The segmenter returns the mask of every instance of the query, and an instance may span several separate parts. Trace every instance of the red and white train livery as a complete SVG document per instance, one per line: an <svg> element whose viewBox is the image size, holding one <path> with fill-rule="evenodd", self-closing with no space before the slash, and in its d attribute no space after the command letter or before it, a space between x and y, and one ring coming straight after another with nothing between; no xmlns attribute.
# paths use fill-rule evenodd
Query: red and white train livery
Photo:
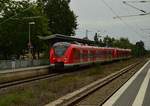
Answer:
<svg viewBox="0 0 150 106"><path fill-rule="evenodd" d="M129 49L112 48L108 47L101 47L89 46L74 44L69 43L65 42L57 42L59 43L55 43L50 50L50 61L51 65L55 65L56 67L65 66L75 66L86 65L98 62L112 61L114 60L125 59L131 57L131 50Z"/></svg>

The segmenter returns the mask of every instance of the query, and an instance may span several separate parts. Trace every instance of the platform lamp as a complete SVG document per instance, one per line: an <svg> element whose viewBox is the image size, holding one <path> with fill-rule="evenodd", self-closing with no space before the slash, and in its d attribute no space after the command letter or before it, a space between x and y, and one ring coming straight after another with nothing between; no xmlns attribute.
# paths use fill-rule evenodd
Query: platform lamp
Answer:
<svg viewBox="0 0 150 106"><path fill-rule="evenodd" d="M30 25L34 25L36 23L34 22L29 22L29 36L28 41L29 39L28 43L29 51L29 57L31 60L32 55L31 57L32 54L31 53L32 46L31 39L31 35L30 31L31 33L30 29Z"/></svg>

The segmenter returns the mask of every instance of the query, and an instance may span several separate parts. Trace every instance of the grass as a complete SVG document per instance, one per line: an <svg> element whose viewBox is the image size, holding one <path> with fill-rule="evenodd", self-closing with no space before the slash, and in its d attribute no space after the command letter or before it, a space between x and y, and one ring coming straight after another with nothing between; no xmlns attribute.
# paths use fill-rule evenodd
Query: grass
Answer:
<svg viewBox="0 0 150 106"><path fill-rule="evenodd" d="M36 82L38 83L32 83L28 85L20 87L17 87L13 89L7 90L4 92L0 91L0 106L14 106L18 105L25 106L42 106L66 94L82 87L100 78L102 78L108 75L113 72L117 71L123 68L128 65L137 61L141 59L131 59L129 60L119 61L117 62L108 64L100 65L97 64L92 67L87 68L89 69L85 69L82 71L78 71L74 73L71 73L67 75L64 75L60 77L47 80L39 81Z"/></svg>
<svg viewBox="0 0 150 106"><path fill-rule="evenodd" d="M21 91L12 93L2 96L0 96L0 106L8 106L12 105L23 104L21 103L25 104L29 101L27 100L33 98L33 93L31 91L25 90L23 91Z"/></svg>

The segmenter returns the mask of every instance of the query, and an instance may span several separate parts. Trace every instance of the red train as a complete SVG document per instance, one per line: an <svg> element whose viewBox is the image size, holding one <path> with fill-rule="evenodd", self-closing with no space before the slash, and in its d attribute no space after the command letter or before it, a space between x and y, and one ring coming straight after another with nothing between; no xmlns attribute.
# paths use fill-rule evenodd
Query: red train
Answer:
<svg viewBox="0 0 150 106"><path fill-rule="evenodd" d="M50 51L50 61L51 65L55 65L57 67L71 66L75 66L86 65L99 62L111 61L115 60L124 59L131 57L131 50L129 49L112 48L108 47L101 47L89 46L77 44L73 44L65 42L58 42L53 45Z"/></svg>

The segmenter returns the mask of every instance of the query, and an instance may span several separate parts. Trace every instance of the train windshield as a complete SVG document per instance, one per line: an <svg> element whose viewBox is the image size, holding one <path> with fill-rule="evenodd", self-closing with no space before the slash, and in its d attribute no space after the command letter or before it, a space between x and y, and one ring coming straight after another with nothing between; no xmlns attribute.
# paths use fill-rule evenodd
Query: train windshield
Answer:
<svg viewBox="0 0 150 106"><path fill-rule="evenodd" d="M54 44L53 49L54 47L55 55L59 57L63 56L69 46L69 43L64 42L61 42Z"/></svg>

